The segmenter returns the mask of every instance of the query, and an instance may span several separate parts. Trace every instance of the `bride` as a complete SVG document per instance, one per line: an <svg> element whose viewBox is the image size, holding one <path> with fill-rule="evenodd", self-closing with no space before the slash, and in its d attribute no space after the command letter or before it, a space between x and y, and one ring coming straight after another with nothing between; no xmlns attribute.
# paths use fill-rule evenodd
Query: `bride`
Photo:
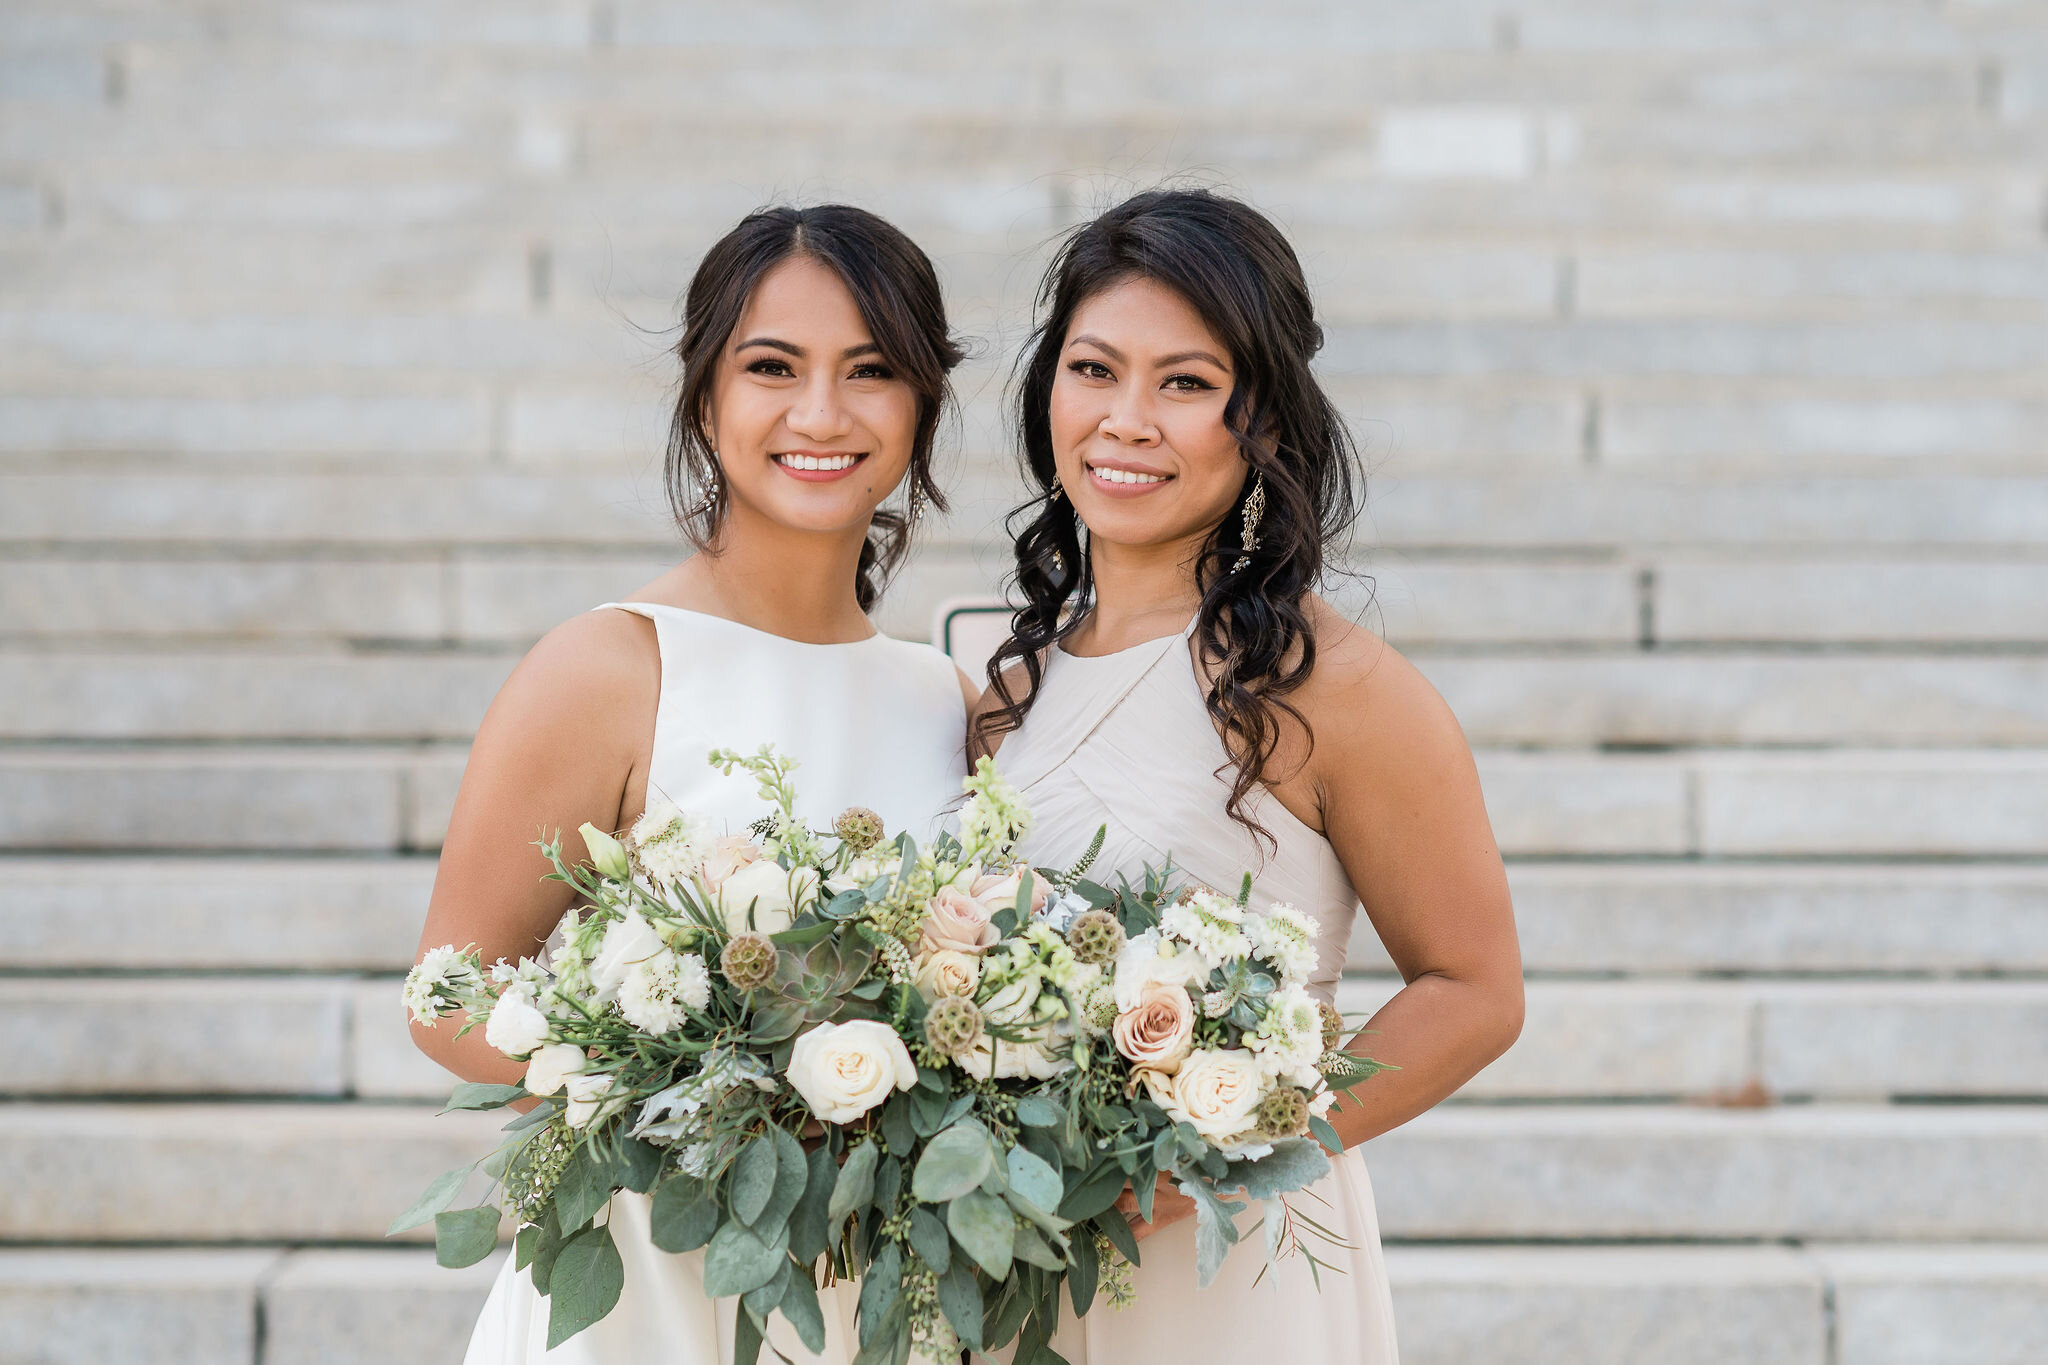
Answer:
<svg viewBox="0 0 2048 1365"><path fill-rule="evenodd" d="M1322 338L1297 258L1273 224L1247 206L1203 191L1139 194L1074 233L1053 263L1040 298L1049 306L1020 363L1019 418L1028 473L1044 491L1015 547L1021 607L971 726L977 749L993 750L1035 813L1027 857L1062 864L1106 823L1105 869L1174 862L1189 877L1234 890L1242 868L1258 868L1258 898L1289 901L1322 921L1315 995L1331 1000L1359 902L1407 983L1352 1049L1399 1067L1368 1080L1330 1116L1347 1148L1329 1176L1290 1203L1336 1239L1302 1228L1303 1246L1335 1274L1293 1254L1265 1270L1257 1236L1240 1243L1211 1289L1197 1295L1193 1203L1162 1180L1132 1276L1134 1303L1063 1323L1050 1345L1072 1365L1117 1365L1143 1359L1203 1361L1298 1360L1393 1365L1397 1348L1372 1196L1358 1145L1434 1106L1512 1044L1523 1017L1519 955L1505 879L1468 748L1450 711L1412 665L1316 596L1327 545L1354 520L1356 488L1345 427L1309 370Z"/></svg>
<svg viewBox="0 0 2048 1365"><path fill-rule="evenodd" d="M713 747L751 752L767 741L798 760L806 817L822 826L852 803L874 808L893 835L906 827L921 839L961 786L965 714L977 691L939 651L881 636L867 615L927 504L944 506L931 472L933 438L960 350L949 335L936 276L926 255L893 226L858 208L827 206L754 213L709 250L689 287L679 353L683 373L666 466L669 497L697 554L628 597L557 626L523 660L492 703L471 749L440 863L421 946L474 943L485 961L535 956L571 901L531 841L561 831L566 859L584 856L578 826L621 829L663 798L738 831L767 810L747 776L721 777L705 761ZM620 1191L609 1210L625 1265L624 1291L609 1316L549 1352L548 1303L508 1258L482 1313L466 1358L471 1365L540 1361L603 1365L730 1361L736 1301L702 1294L702 1252L671 1256L649 1243L647 1197ZM414 1026L419 1046L449 1070L473 1081L516 1082L524 1069L472 1034ZM824 1290L826 1350L813 1357L777 1316L768 1342L790 1360L843 1362L853 1356L854 1285ZM879 508L901 486L906 511Z"/></svg>

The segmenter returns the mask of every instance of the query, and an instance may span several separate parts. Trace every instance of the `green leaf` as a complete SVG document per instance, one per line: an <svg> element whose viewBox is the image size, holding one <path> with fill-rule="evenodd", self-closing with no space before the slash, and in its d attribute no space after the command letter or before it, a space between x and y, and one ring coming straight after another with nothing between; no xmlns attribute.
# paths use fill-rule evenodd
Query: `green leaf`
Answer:
<svg viewBox="0 0 2048 1365"><path fill-rule="evenodd" d="M777 1178L778 1160L776 1143L765 1133L754 1139L742 1149L735 1163L729 1191L729 1200L732 1213L742 1223L752 1227L759 1219L773 1193Z"/></svg>
<svg viewBox="0 0 2048 1365"><path fill-rule="evenodd" d="M825 1326L817 1290L807 1267L792 1274L779 1306L782 1314L791 1324L804 1346L814 1354L822 1353L825 1341Z"/></svg>
<svg viewBox="0 0 2048 1365"><path fill-rule="evenodd" d="M927 1145L914 1170L912 1181L912 1194L921 1201L931 1203L947 1202L979 1187L994 1167L994 1143L987 1130L976 1122L961 1122L937 1134Z"/></svg>
<svg viewBox="0 0 2048 1365"><path fill-rule="evenodd" d="M735 1316L734 1358L733 1365L756 1365L765 1337L763 1324L743 1308Z"/></svg>
<svg viewBox="0 0 2048 1365"><path fill-rule="evenodd" d="M948 1206L947 1224L952 1236L985 1273L1001 1281L1010 1273L1016 1218L1002 1200L976 1189L958 1196Z"/></svg>
<svg viewBox="0 0 2048 1365"><path fill-rule="evenodd" d="M601 1226L576 1235L565 1244L556 1258L551 1279L548 1346L550 1350L607 1314L617 1304L624 1282L622 1261L608 1227Z"/></svg>
<svg viewBox="0 0 2048 1365"><path fill-rule="evenodd" d="M944 1316L963 1346L978 1354L982 1349L983 1297L973 1269L964 1258L955 1260L948 1271L940 1275L937 1285L937 1297Z"/></svg>
<svg viewBox="0 0 2048 1365"><path fill-rule="evenodd" d="M1016 1291L1001 1301L993 1323L985 1329L988 1346L998 1348L1013 1336L1034 1302L1027 1285L1019 1284ZM1037 1273L1031 1270L1026 1278Z"/></svg>
<svg viewBox="0 0 2048 1365"><path fill-rule="evenodd" d="M831 1234L830 1204L839 1171L829 1151L821 1146L807 1154L806 1183L801 1197L789 1217L791 1254L804 1266L812 1265L825 1250Z"/></svg>
<svg viewBox="0 0 2048 1365"><path fill-rule="evenodd" d="M747 1292L743 1297L743 1306L751 1313L757 1313L764 1319L779 1306L792 1278L793 1263L784 1255L778 1268L767 1284Z"/></svg>
<svg viewBox="0 0 2048 1365"><path fill-rule="evenodd" d="M613 1184L637 1193L646 1193L651 1189L660 1172L662 1157L660 1150L651 1144L640 1139L627 1137L622 1139L611 1163L610 1177Z"/></svg>
<svg viewBox="0 0 2048 1365"><path fill-rule="evenodd" d="M860 1277L858 1308L860 1343L864 1348L871 1344L881 1322L900 1294L903 1268L900 1245L893 1241L886 1243Z"/></svg>
<svg viewBox="0 0 2048 1365"><path fill-rule="evenodd" d="M1091 1306L1098 1287L1100 1272L1100 1261L1094 1237L1085 1235L1073 1237L1070 1246L1071 1266L1067 1278L1072 1307L1077 1318L1084 1316Z"/></svg>
<svg viewBox="0 0 2048 1365"><path fill-rule="evenodd" d="M464 1166L444 1173L432 1182L414 1205L394 1219L387 1229L387 1237L424 1225L455 1201L474 1166Z"/></svg>
<svg viewBox="0 0 2048 1365"><path fill-rule="evenodd" d="M907 1327L907 1301L899 1294L879 1323L875 1325L870 1342L855 1356L853 1365L885 1365L894 1358L899 1338Z"/></svg>
<svg viewBox="0 0 2048 1365"><path fill-rule="evenodd" d="M909 1152L917 1138L913 1123L910 1096L898 1092L883 1107L881 1123L882 1137L892 1152Z"/></svg>
<svg viewBox="0 0 2048 1365"><path fill-rule="evenodd" d="M706 1183L693 1177L678 1174L663 1182L654 1189L650 1215L650 1239L656 1247L664 1251L678 1253L693 1251L705 1245L718 1228L721 1216L713 1191Z"/></svg>
<svg viewBox="0 0 2048 1365"><path fill-rule="evenodd" d="M798 1004L778 1000L761 1006L755 1011L747 1036L750 1041L759 1044L771 1044L790 1039L805 1022L804 1008Z"/></svg>
<svg viewBox="0 0 2048 1365"><path fill-rule="evenodd" d="M766 1284L786 1260L787 1226L757 1231L733 1219L720 1227L706 1247L702 1291L711 1298L740 1295Z"/></svg>
<svg viewBox="0 0 2048 1365"><path fill-rule="evenodd" d="M1073 1222L1083 1221L1111 1208L1127 1182L1124 1172L1111 1161L1094 1171L1067 1194L1057 1211L1061 1217Z"/></svg>
<svg viewBox="0 0 2048 1365"><path fill-rule="evenodd" d="M1106 1212L1095 1218L1091 1224L1102 1232L1128 1263L1135 1266L1140 1264L1140 1251L1139 1244L1128 1221L1120 1212Z"/></svg>
<svg viewBox="0 0 2048 1365"><path fill-rule="evenodd" d="M1029 914L1035 887L1036 873L1027 865L1021 873L1018 892L1012 907L1020 921Z"/></svg>
<svg viewBox="0 0 2048 1365"><path fill-rule="evenodd" d="M883 1212L894 1211L901 1191L903 1178L903 1166L901 1161L893 1155L886 1155L878 1162L875 1179L875 1206Z"/></svg>
<svg viewBox="0 0 2048 1365"><path fill-rule="evenodd" d="M547 1234L537 1246L530 1269L531 1278L536 1291L544 1295L549 1292L552 1268L565 1242L554 1216L553 1204L549 1204L542 1209L542 1220L547 1229Z"/></svg>
<svg viewBox="0 0 2048 1365"><path fill-rule="evenodd" d="M1093 908L1099 909L1108 907L1115 902L1115 894L1097 883L1085 879L1074 882L1072 891L1086 901Z"/></svg>
<svg viewBox="0 0 2048 1365"><path fill-rule="evenodd" d="M588 1147L579 1147L571 1156L556 1189L555 1202L559 1224L568 1233L573 1233L584 1226L608 1200L613 1189L609 1170L602 1167Z"/></svg>
<svg viewBox="0 0 2048 1365"><path fill-rule="evenodd" d="M458 1268L474 1264L490 1254L497 1244L497 1235L501 1214L494 1205L436 1213L435 1220L437 1262L443 1267Z"/></svg>
<svg viewBox="0 0 2048 1365"><path fill-rule="evenodd" d="M551 1102L540 1104L525 1112L517 1114L514 1118L503 1126L500 1131L507 1133L515 1133L551 1120L559 1110L561 1106Z"/></svg>
<svg viewBox="0 0 2048 1365"><path fill-rule="evenodd" d="M1311 1115L1309 1125L1312 1134L1331 1153L1341 1153L1344 1149L1343 1141L1334 1126L1324 1117Z"/></svg>
<svg viewBox="0 0 2048 1365"><path fill-rule="evenodd" d="M1051 1100L1041 1096L1028 1095L1019 1098L1016 1104L1016 1114L1019 1124L1029 1127L1048 1128L1059 1126L1065 1120L1065 1111Z"/></svg>
<svg viewBox="0 0 2048 1365"><path fill-rule="evenodd" d="M936 1273L944 1274L951 1266L951 1242L945 1227L929 1209L921 1206L913 1206L908 1229L908 1240L920 1258Z"/></svg>
<svg viewBox="0 0 2048 1365"><path fill-rule="evenodd" d="M1063 1184L1060 1172L1028 1149L1021 1146L1010 1149L1007 1154L1007 1176L1011 1189L1047 1212L1056 1211L1062 1199Z"/></svg>
<svg viewBox="0 0 2048 1365"><path fill-rule="evenodd" d="M829 1222L836 1225L849 1215L868 1206L873 1196L875 1169L881 1153L878 1146L872 1139L863 1142L850 1153L840 1170L830 1199L828 1212Z"/></svg>
<svg viewBox="0 0 2048 1365"><path fill-rule="evenodd" d="M1304 1188L1328 1173L1331 1163L1318 1143L1305 1139L1292 1139L1275 1143L1271 1154L1256 1160L1233 1163L1228 1176L1219 1183L1219 1191L1225 1193L1239 1188L1252 1200L1263 1200Z"/></svg>
<svg viewBox="0 0 2048 1365"><path fill-rule="evenodd" d="M947 1097L943 1094L937 1094L918 1088L909 1092L907 1097L914 1136L930 1138L946 1126L944 1116L947 1109Z"/></svg>
<svg viewBox="0 0 2048 1365"><path fill-rule="evenodd" d="M775 1145L777 1159L776 1180L767 1205L756 1223L786 1223L806 1189L810 1172L806 1154L800 1141L787 1131L777 1127L770 1130L769 1135Z"/></svg>
<svg viewBox="0 0 2048 1365"><path fill-rule="evenodd" d="M864 907L867 898L861 888L852 888L837 894L829 901L818 907L818 914L825 919L835 921L847 919ZM821 1348L813 1347L814 1351Z"/></svg>
<svg viewBox="0 0 2048 1365"><path fill-rule="evenodd" d="M1057 1271L1065 1268L1066 1260L1028 1225L1014 1225L1013 1230L1013 1243L1012 1252L1015 1259L1048 1270Z"/></svg>

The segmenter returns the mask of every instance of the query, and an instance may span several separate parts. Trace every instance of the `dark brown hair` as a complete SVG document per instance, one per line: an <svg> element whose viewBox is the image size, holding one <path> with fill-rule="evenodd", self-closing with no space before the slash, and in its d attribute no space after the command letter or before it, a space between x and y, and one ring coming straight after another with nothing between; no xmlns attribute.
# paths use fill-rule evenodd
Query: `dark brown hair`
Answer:
<svg viewBox="0 0 2048 1365"><path fill-rule="evenodd" d="M1222 419L1251 466L1235 505L1202 545L1194 569L1201 598L1194 638L1216 672L1205 701L1235 766L1228 806L1231 817L1270 840L1245 805L1279 745L1279 712L1302 718L1287 697L1311 676L1317 647L1304 599L1321 584L1332 546L1356 519L1363 488L1350 433L1310 369L1323 338L1298 258L1276 226L1249 206L1203 189L1169 189L1140 193L1075 231L1065 240L1043 279L1037 302L1040 319L1019 361L1015 400L1025 471L1041 490L1050 490L1055 471L1049 413L1050 395L1072 319L1085 301L1133 277L1157 281L1185 299L1229 350L1235 381ZM990 660L987 678L998 705L977 718L976 746L1023 723L1043 677L1043 652L1078 629L1093 593L1092 569L1071 502L1041 495L1010 514L1015 543L1014 581L1024 601L1013 614L1012 633ZM1256 546L1245 569L1237 569L1244 502L1262 473L1267 497ZM1028 686L1017 696L1004 670L1021 664Z"/></svg>
<svg viewBox="0 0 2048 1365"><path fill-rule="evenodd" d="M848 288L884 360L918 395L918 416L907 478L912 496L942 511L948 506L932 472L932 452L941 413L952 397L947 376L965 354L948 329L937 275L927 255L899 229L864 209L834 204L807 208L775 207L754 211L710 248L697 268L686 295L682 336L674 348L683 368L680 390L671 421L665 464L665 487L676 521L695 549L709 549L725 519L728 491L721 477L708 503L692 489L710 488L718 469L706 425L719 362L757 284L772 268L793 257L808 256L832 270ZM907 552L911 528L904 513L878 508L860 558L856 591L861 610L870 610Z"/></svg>

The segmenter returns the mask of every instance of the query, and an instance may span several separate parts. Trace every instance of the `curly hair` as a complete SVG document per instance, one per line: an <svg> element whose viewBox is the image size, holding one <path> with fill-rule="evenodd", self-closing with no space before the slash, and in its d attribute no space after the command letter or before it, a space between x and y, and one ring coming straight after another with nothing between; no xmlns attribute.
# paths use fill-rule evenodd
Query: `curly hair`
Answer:
<svg viewBox="0 0 2048 1365"><path fill-rule="evenodd" d="M1352 436L1310 367L1324 340L1299 260L1284 236L1266 217L1243 203L1203 189L1161 189L1138 194L1069 234L1060 247L1037 292L1038 321L1019 360L1014 391L1023 467L1042 493L1011 513L1018 606L1009 637L989 661L988 680L996 704L976 719L974 746L985 753L994 737L1021 726L1042 683L1044 652L1080 627L1093 594L1092 568L1071 503L1049 495L1056 474L1048 408L1061 352L1077 310L1092 297L1136 277L1155 281L1185 298L1229 351L1235 378L1223 418L1250 467L1231 511L1206 536L1193 566L1201 598L1193 636L1213 675L1205 702L1235 769L1227 808L1232 818L1271 842L1246 805L1278 748L1282 713L1302 719L1289 698L1312 674L1317 647L1306 599L1321 583L1335 543L1356 520L1364 490ZM1262 473L1267 497L1256 546L1242 570L1237 536L1245 501ZM1027 684L1019 694L1007 673L1020 664Z"/></svg>

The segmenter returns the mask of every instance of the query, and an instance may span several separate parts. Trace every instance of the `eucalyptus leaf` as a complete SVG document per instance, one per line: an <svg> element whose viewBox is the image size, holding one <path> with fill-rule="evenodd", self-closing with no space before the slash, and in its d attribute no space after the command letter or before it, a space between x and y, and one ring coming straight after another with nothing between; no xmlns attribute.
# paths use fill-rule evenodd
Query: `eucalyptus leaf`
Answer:
<svg viewBox="0 0 2048 1365"><path fill-rule="evenodd" d="M551 1350L608 1313L617 1304L624 1282L622 1261L608 1227L601 1226L576 1235L564 1244L554 1263L549 1293L550 1307L547 1347Z"/></svg>
<svg viewBox="0 0 2048 1365"><path fill-rule="evenodd" d="M1072 1241L1070 1248L1071 1267L1067 1276L1067 1284L1074 1313L1077 1318L1084 1316L1091 1306L1098 1287L1100 1272L1100 1261L1093 1236L1077 1236Z"/></svg>
<svg viewBox="0 0 2048 1365"><path fill-rule="evenodd" d="M910 1097L902 1092L892 1096L883 1108L880 1128L883 1140L892 1152L909 1152L918 1136L914 1129Z"/></svg>
<svg viewBox="0 0 2048 1365"><path fill-rule="evenodd" d="M860 888L851 888L837 894L817 908L821 918L834 921L847 919L863 908L868 899Z"/></svg>
<svg viewBox="0 0 2048 1365"><path fill-rule="evenodd" d="M805 1267L793 1272L778 1309L791 1324L805 1348L815 1354L823 1351L825 1340L825 1326L818 1294L807 1263Z"/></svg>
<svg viewBox="0 0 2048 1365"><path fill-rule="evenodd" d="M1019 1098L1016 1104L1016 1115L1019 1123L1028 1127L1047 1128L1059 1126L1065 1119L1065 1111L1051 1100L1041 1096L1028 1095Z"/></svg>
<svg viewBox="0 0 2048 1365"><path fill-rule="evenodd" d="M873 1196L875 1171L881 1153L878 1146L871 1138L855 1147L840 1169L829 1203L829 1221L836 1225L847 1216L868 1206Z"/></svg>
<svg viewBox="0 0 2048 1365"><path fill-rule="evenodd" d="M877 1164L875 1180L875 1202L878 1212L894 1211L901 1191L903 1178L903 1162L893 1155L885 1155Z"/></svg>
<svg viewBox="0 0 2048 1365"><path fill-rule="evenodd" d="M1069 1191L1059 1206L1058 1215L1074 1222L1083 1221L1110 1208L1125 1187L1127 1178L1121 1169L1113 1163L1105 1163Z"/></svg>
<svg viewBox="0 0 2048 1365"><path fill-rule="evenodd" d="M551 1120L561 1107L552 1103L543 1103L523 1113L518 1114L503 1126L502 1132L511 1133L520 1132Z"/></svg>
<svg viewBox="0 0 2048 1365"><path fill-rule="evenodd" d="M1058 1271L1065 1267L1065 1257L1055 1251L1030 1225L1013 1225L1013 1240L1012 1253L1015 1259L1047 1270Z"/></svg>
<svg viewBox="0 0 2048 1365"><path fill-rule="evenodd" d="M499 1107L527 1093L523 1085L474 1082L461 1082L455 1086L441 1114L462 1110L479 1110Z"/></svg>
<svg viewBox="0 0 2048 1365"><path fill-rule="evenodd" d="M755 1010L747 1035L749 1041L759 1044L772 1044L790 1039L805 1022L805 1013L802 1006L786 1001L777 1000L761 1006Z"/></svg>
<svg viewBox="0 0 2048 1365"><path fill-rule="evenodd" d="M1228 1176L1218 1183L1223 1194L1239 1188L1252 1200L1263 1200L1304 1188L1327 1174L1330 1168L1329 1158L1315 1141L1297 1138L1278 1142L1270 1154L1257 1160L1232 1163Z"/></svg>
<svg viewBox="0 0 2048 1365"><path fill-rule="evenodd" d="M785 1223L805 1192L810 1173L807 1157L800 1140L785 1130L778 1127L770 1130L769 1136L774 1141L777 1159L776 1178L767 1206L756 1223Z"/></svg>
<svg viewBox="0 0 2048 1365"><path fill-rule="evenodd" d="M829 1209L839 1170L827 1148L819 1147L807 1154L807 1177L803 1193L789 1217L791 1254L803 1265L811 1266L824 1251L830 1239L831 1223Z"/></svg>
<svg viewBox="0 0 2048 1365"><path fill-rule="evenodd" d="M936 1273L943 1274L951 1267L951 1242L945 1227L931 1210L922 1206L912 1206L908 1229L908 1240L919 1257Z"/></svg>
<svg viewBox="0 0 2048 1365"><path fill-rule="evenodd" d="M766 1284L748 1292L743 1297L743 1305L750 1313L758 1313L764 1318L779 1306L792 1278L793 1263L785 1255L775 1273Z"/></svg>
<svg viewBox="0 0 2048 1365"><path fill-rule="evenodd" d="M612 1189L609 1170L602 1167L588 1147L579 1147L571 1156L557 1185L554 1200L560 1226L569 1234L584 1226L609 1199Z"/></svg>
<svg viewBox="0 0 2048 1365"><path fill-rule="evenodd" d="M474 1167L464 1166L444 1173L432 1182L414 1205L394 1219L387 1229L387 1237L424 1225L454 1202Z"/></svg>
<svg viewBox="0 0 2048 1365"><path fill-rule="evenodd" d="M1319 1142L1331 1153L1340 1153L1345 1149L1342 1139L1332 1124L1324 1117L1311 1115L1309 1122L1310 1131Z"/></svg>
<svg viewBox="0 0 2048 1365"><path fill-rule="evenodd" d="M787 1226L757 1231L734 1219L721 1226L706 1247L702 1285L704 1294L713 1298L740 1295L766 1284L775 1274L778 1266L786 1262Z"/></svg>
<svg viewBox="0 0 2048 1365"><path fill-rule="evenodd" d="M654 1145L636 1138L622 1138L611 1163L610 1178L614 1185L639 1193L646 1193L651 1189L661 1170L662 1154Z"/></svg>
<svg viewBox="0 0 2048 1365"><path fill-rule="evenodd" d="M1006 1203L977 1189L958 1196L948 1205L947 1226L955 1240L992 1279L1003 1280L1010 1272L1016 1219Z"/></svg>
<svg viewBox="0 0 2048 1365"><path fill-rule="evenodd" d="M964 1258L956 1258L948 1271L940 1275L937 1285L937 1295L941 1311L963 1346L978 1353L982 1350L983 1296L973 1269Z"/></svg>
<svg viewBox="0 0 2048 1365"><path fill-rule="evenodd" d="M1057 1211L1063 1195L1063 1182L1059 1171L1030 1150L1018 1145L1007 1152L1007 1179L1012 1190L1048 1212Z"/></svg>
<svg viewBox="0 0 2048 1365"><path fill-rule="evenodd" d="M765 1339L764 1324L743 1308L735 1315L734 1352L733 1365L756 1365Z"/></svg>
<svg viewBox="0 0 2048 1365"><path fill-rule="evenodd" d="M704 1182L686 1175L673 1175L654 1189L650 1213L650 1239L658 1249L676 1253L693 1251L705 1245L717 1229L721 1215L713 1190Z"/></svg>
<svg viewBox="0 0 2048 1365"><path fill-rule="evenodd" d="M732 1213L742 1223L752 1227L760 1217L775 1188L779 1163L776 1145L771 1137L764 1132L742 1148L735 1162L728 1196Z"/></svg>
<svg viewBox="0 0 2048 1365"><path fill-rule="evenodd" d="M886 1365L893 1360L901 1336L907 1328L907 1301L899 1294L891 1304L887 1312L875 1326L868 1344L855 1356L853 1365Z"/></svg>
<svg viewBox="0 0 2048 1365"><path fill-rule="evenodd" d="M860 1277L859 1308L860 1342L863 1347L869 1345L887 1312L900 1294L903 1268L900 1243L887 1242Z"/></svg>
<svg viewBox="0 0 2048 1365"><path fill-rule="evenodd" d="M1140 1246L1127 1219L1119 1213L1107 1212L1096 1217L1091 1225L1100 1230L1128 1263L1135 1266L1140 1264Z"/></svg>
<svg viewBox="0 0 2048 1365"><path fill-rule="evenodd" d="M931 1203L947 1202L979 1187L994 1167L995 1156L993 1140L987 1130L978 1123L962 1122L940 1132L928 1143L915 1168L912 1179L912 1194L921 1201Z"/></svg>
<svg viewBox="0 0 2048 1365"><path fill-rule="evenodd" d="M483 1259L495 1248L501 1214L494 1205L436 1213L434 1217L437 1261L442 1267L457 1268L472 1265Z"/></svg>

